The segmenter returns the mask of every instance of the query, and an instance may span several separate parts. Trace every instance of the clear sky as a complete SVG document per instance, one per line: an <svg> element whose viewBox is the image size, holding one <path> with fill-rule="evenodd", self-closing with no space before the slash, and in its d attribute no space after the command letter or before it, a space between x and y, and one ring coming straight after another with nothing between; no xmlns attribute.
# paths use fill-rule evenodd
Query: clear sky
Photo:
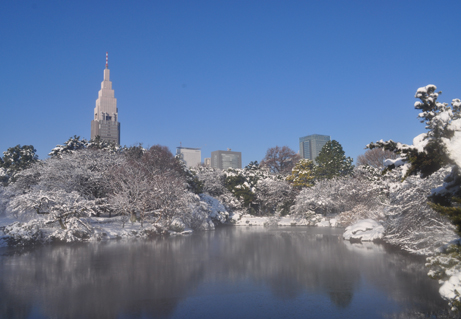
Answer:
<svg viewBox="0 0 461 319"><path fill-rule="evenodd" d="M453 98L461 98L461 26L460 21L461 1L350 1L290 1L252 0L170 1L20 1L0 0L0 153L17 144L34 146L42 160L56 146L75 134L90 139L90 125L108 50L112 82L118 104L122 146L141 143L145 146L167 145L173 153L178 145L202 148L202 160L216 150L242 151L243 166L254 160L260 161L270 147L287 145L295 151L299 151L299 137L312 134L329 135L343 146L347 156L354 158L363 153L366 143L382 139L412 143L413 137L425 131L413 107L416 88L434 83L443 92L438 101L450 103Z"/></svg>

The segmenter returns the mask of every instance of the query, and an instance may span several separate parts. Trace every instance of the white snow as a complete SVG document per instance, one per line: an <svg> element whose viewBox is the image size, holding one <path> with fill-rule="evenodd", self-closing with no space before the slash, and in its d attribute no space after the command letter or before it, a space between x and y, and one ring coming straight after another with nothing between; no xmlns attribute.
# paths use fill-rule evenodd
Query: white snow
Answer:
<svg viewBox="0 0 461 319"><path fill-rule="evenodd" d="M454 274L446 281L443 284L440 288L439 291L442 297L448 300L458 300L459 302L460 296L459 292L461 291L461 271ZM455 309L452 310L456 310L456 307Z"/></svg>
<svg viewBox="0 0 461 319"><path fill-rule="evenodd" d="M401 158L393 159L388 159L384 160L383 164L386 166L395 165L395 167L397 167L401 166L405 164L404 159L400 157Z"/></svg>
<svg viewBox="0 0 461 319"><path fill-rule="evenodd" d="M461 167L461 119L459 119L452 121L449 126L449 129L454 130L454 135L450 140L446 139L444 139L445 144L447 148L449 155L452 160L454 160L458 167Z"/></svg>
<svg viewBox="0 0 461 319"><path fill-rule="evenodd" d="M346 240L350 240L373 241L378 239L382 239L384 234L384 227L378 222L371 219L363 219L352 225L347 227L342 237Z"/></svg>
<svg viewBox="0 0 461 319"><path fill-rule="evenodd" d="M423 133L421 134L420 134L413 139L413 147L417 149L419 153L420 152L423 152L428 140L426 139L427 133Z"/></svg>
<svg viewBox="0 0 461 319"><path fill-rule="evenodd" d="M270 218L268 217L259 217L247 214L241 216L240 220L238 220L235 224L235 225L240 226L262 226L269 225L270 223Z"/></svg>

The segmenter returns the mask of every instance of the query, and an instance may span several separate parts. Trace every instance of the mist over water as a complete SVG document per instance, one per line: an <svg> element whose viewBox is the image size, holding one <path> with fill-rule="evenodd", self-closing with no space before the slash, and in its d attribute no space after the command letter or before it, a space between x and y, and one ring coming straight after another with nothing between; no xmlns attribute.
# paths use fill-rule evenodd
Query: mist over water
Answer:
<svg viewBox="0 0 461 319"><path fill-rule="evenodd" d="M198 232L186 237L161 238L145 241L117 241L71 245L55 245L26 250L4 249L0 251L0 318L257 318L407 318L417 314L425 315L446 311L448 305L438 294L438 282L427 277L423 258L409 255L389 246L374 244L352 244L341 239L343 229L303 227L274 228L252 227L224 227L210 232Z"/></svg>

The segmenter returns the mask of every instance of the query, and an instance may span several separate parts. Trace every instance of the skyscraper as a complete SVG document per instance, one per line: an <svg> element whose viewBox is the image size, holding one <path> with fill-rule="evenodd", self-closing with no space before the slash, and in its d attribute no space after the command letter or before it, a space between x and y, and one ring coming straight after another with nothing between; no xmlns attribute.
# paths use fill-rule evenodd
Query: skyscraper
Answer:
<svg viewBox="0 0 461 319"><path fill-rule="evenodd" d="M110 71L108 67L108 53L106 53L106 63L104 71L104 78L101 84L101 88L99 91L94 110L94 118L91 123L91 140L99 136L103 140L115 143L119 145L120 143L120 124L118 121L118 114L117 101L114 95L114 91L112 88L112 83L110 80Z"/></svg>
<svg viewBox="0 0 461 319"><path fill-rule="evenodd" d="M316 163L315 159L319 154L323 146L330 140L330 136L324 135L312 134L314 135L310 135L303 137L299 137L300 156L305 159L309 159Z"/></svg>
<svg viewBox="0 0 461 319"><path fill-rule="evenodd" d="M201 163L201 149L199 148L189 148L180 146L176 148L176 154L186 165L186 167L194 167Z"/></svg>

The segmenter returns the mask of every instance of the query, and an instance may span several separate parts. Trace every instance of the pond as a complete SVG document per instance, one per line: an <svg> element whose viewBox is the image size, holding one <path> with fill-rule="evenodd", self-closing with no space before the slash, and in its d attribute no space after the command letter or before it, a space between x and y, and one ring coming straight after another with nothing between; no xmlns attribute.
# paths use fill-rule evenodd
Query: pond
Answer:
<svg viewBox="0 0 461 319"><path fill-rule="evenodd" d="M199 232L186 236L133 241L115 241L66 245L53 245L29 249L2 249L0 260L0 318L287 318L403 318L440 317L447 309L447 304L438 294L439 284L427 277L423 258L410 255L386 245L376 244L352 244L341 239L342 229L306 227L222 227L213 231Z"/></svg>

